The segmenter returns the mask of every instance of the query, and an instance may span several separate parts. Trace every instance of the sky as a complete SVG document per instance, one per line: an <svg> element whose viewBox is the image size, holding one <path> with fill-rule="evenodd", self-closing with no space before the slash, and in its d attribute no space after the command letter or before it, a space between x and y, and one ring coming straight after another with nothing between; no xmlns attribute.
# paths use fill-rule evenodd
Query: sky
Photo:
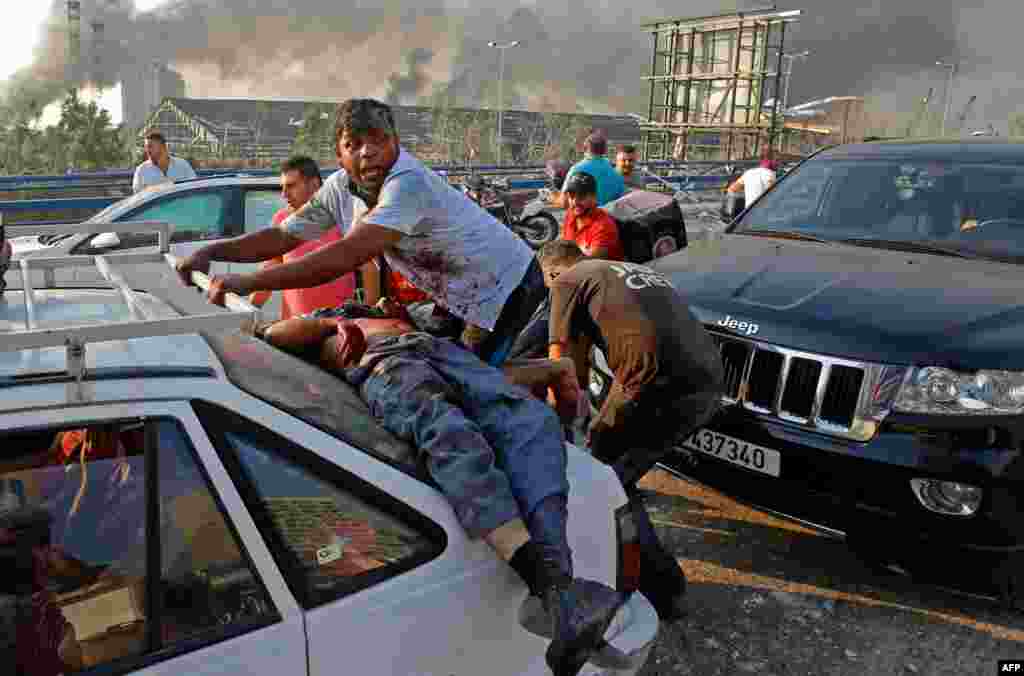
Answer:
<svg viewBox="0 0 1024 676"><path fill-rule="evenodd" d="M648 99L642 75L650 66L650 37L638 26L643 18L706 14L763 0L686 0L683 11L676 0L309 0L87 0L116 6L108 31L122 30L124 53L104 63L157 61L170 64L186 78L188 95L198 97L342 98L361 94L409 104L443 86L472 105L495 101L496 58L486 41L526 37L530 49L516 50L506 65L505 96L518 106L542 110L606 112L644 111ZM810 58L795 63L791 103L837 95L863 95L884 124L902 129L929 89L934 87L931 109L940 114L946 97L947 71L934 65L937 58L962 64L949 97L952 114L963 111L970 96L977 96L968 125L975 127L991 122L1003 130L1010 114L1024 113L1024 93L1015 70L1024 5L1021 0L776 0L781 9L805 8L795 32L787 32L787 49L793 53L810 50ZM64 0L3 0L5 12L0 30L0 79L40 58L19 78L22 102L59 97L62 58L37 51L48 10L61 8ZM117 121L120 117L120 91L112 87L99 101ZM107 68L100 80L115 80L115 69ZM60 51L59 35L48 49Z"/></svg>
<svg viewBox="0 0 1024 676"><path fill-rule="evenodd" d="M24 0L18 1L8 0L3 23L0 21L0 80L6 79L20 68L30 65L33 59L33 47L40 41L40 32L50 11L51 3L46 0ZM102 93L98 98L99 105L109 111L115 125L121 121L120 85ZM43 126L55 123L59 117L58 104L53 104L44 112L41 122ZM170 0L135 0L135 6L138 11L148 11L168 2ZM95 93L82 93L88 98L97 98Z"/></svg>

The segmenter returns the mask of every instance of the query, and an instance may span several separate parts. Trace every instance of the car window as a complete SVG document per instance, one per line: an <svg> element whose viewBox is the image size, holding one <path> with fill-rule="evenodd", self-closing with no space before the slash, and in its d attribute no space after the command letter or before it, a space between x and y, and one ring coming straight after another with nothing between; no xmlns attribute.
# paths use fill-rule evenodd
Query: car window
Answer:
<svg viewBox="0 0 1024 676"><path fill-rule="evenodd" d="M740 217L734 232L780 229L801 232L828 239L870 239L924 243L1024 260L1024 167L1018 165L950 160L936 161L911 158L886 159L813 159L803 164Z"/></svg>
<svg viewBox="0 0 1024 676"><path fill-rule="evenodd" d="M0 579L0 659L5 664L18 664L25 673L66 673L107 664L118 670L194 648L280 618L238 543L181 427L172 420L97 422L82 426L3 433L0 455L0 569L11 572Z"/></svg>
<svg viewBox="0 0 1024 676"><path fill-rule="evenodd" d="M287 206L286 202L281 196L279 190L259 189L245 190L244 197L245 232L254 232L265 228L271 225L274 214L281 209Z"/></svg>
<svg viewBox="0 0 1024 676"><path fill-rule="evenodd" d="M170 197L151 206L145 207L123 220L145 220L164 221L173 225L172 242L219 239L226 236L226 213L229 194L225 191L214 190L189 193L181 196Z"/></svg>
<svg viewBox="0 0 1024 676"><path fill-rule="evenodd" d="M212 240L227 237L227 217L230 192L223 190L203 190L190 192L164 198L119 217L116 221L160 221L169 223L172 227L171 242L184 242ZM93 236L73 252L87 255L140 247L156 246L157 234L150 232L118 233L119 244L115 246L97 246L103 234Z"/></svg>
<svg viewBox="0 0 1024 676"><path fill-rule="evenodd" d="M205 402L195 402L196 413L221 452L230 474L235 479L293 592L305 608L314 607L399 574L435 557L443 549L444 535L440 528L399 501L296 444L230 412Z"/></svg>

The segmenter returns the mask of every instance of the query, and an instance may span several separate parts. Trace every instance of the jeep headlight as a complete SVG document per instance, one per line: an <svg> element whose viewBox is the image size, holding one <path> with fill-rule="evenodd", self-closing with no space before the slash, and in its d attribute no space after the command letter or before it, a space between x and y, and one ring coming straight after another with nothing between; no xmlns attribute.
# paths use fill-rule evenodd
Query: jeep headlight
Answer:
<svg viewBox="0 0 1024 676"><path fill-rule="evenodd" d="M1024 372L984 370L973 373L959 372L939 367L925 367L911 369L898 394L894 406L897 411L912 413L959 415L985 414L1016 414L1024 412Z"/></svg>

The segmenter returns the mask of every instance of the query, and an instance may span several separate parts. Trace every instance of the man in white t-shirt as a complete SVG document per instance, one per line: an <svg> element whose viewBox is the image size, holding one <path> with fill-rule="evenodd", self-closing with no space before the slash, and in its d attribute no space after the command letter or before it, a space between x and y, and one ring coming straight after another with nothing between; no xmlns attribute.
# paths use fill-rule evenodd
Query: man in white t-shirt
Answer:
<svg viewBox="0 0 1024 676"><path fill-rule="evenodd" d="M173 156L169 152L165 138L159 131L149 131L145 137L144 149L148 159L137 167L134 174L132 188L134 193L155 185L169 183L179 180L196 178L196 173L186 160Z"/></svg>
<svg viewBox="0 0 1024 676"><path fill-rule="evenodd" d="M728 187L727 191L732 193L744 190L745 205L749 206L774 184L776 180L777 161L766 159L761 162L759 167L753 168L746 171L733 184Z"/></svg>
<svg viewBox="0 0 1024 676"><path fill-rule="evenodd" d="M380 256L403 277L465 323L487 331L480 344L466 345L495 367L503 361L516 335L522 330L546 295L542 274L530 248L515 233L400 147L391 108L373 99L353 99L338 105L336 124L336 150L342 170L329 177L311 200L282 222L274 232L270 229L209 245L182 261L178 270L186 284L192 270L206 271L214 261L252 262L274 257L307 241L318 239L328 228L341 227L345 237L295 261L247 275L216 276L209 296L211 301L221 305L226 291L244 295L253 291L313 287L330 281Z"/></svg>

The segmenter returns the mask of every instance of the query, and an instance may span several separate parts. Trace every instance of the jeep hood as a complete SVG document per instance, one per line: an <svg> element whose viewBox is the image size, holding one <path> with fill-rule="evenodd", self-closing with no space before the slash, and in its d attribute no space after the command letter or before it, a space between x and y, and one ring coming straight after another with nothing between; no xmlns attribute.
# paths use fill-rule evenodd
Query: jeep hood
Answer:
<svg viewBox="0 0 1024 676"><path fill-rule="evenodd" d="M736 320L732 328L714 327L778 345L820 353L881 363L935 365L966 369L993 368L1024 370L1024 266L837 244L827 244L743 235L724 235L717 239L693 242L686 250L656 261L652 266L670 277L676 289L685 295L697 316L709 326L728 319Z"/></svg>

